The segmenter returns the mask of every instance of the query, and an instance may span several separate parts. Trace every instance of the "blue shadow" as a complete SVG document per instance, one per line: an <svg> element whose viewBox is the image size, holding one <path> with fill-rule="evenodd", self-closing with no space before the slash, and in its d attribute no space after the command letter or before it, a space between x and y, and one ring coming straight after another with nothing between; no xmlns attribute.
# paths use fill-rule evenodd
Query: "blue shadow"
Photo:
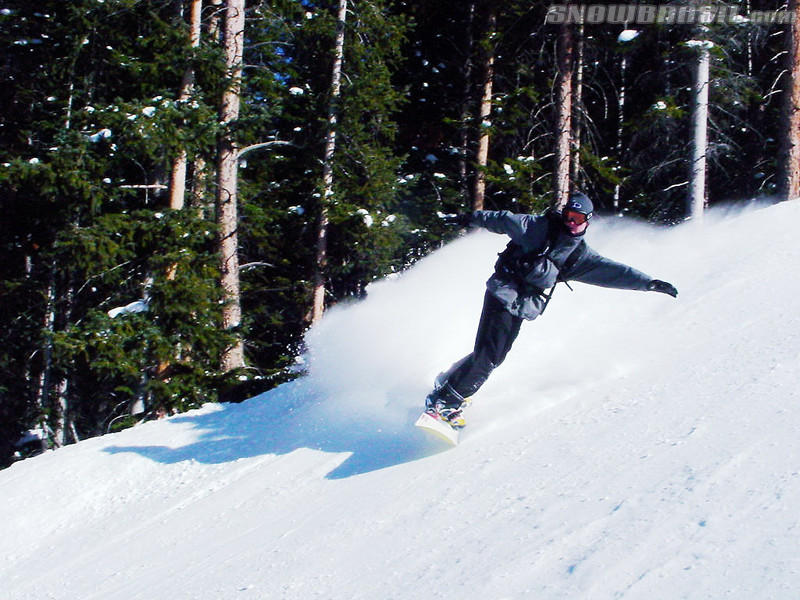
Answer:
<svg viewBox="0 0 800 600"><path fill-rule="evenodd" d="M197 442L175 448L160 446L110 446L104 450L111 454L136 453L158 463L171 464L188 461L210 464L220 464L256 456L288 454L303 447L330 453L349 453L343 462L325 476L329 479L341 479L421 459L445 450L447 446L412 425L419 411L411 411L395 423L366 418L360 420L352 416L332 415L330 408L323 408L319 399L308 395L296 381L249 400L241 404L223 405L222 410L194 415L190 414L171 418L167 423L179 426L189 425L200 432Z"/></svg>

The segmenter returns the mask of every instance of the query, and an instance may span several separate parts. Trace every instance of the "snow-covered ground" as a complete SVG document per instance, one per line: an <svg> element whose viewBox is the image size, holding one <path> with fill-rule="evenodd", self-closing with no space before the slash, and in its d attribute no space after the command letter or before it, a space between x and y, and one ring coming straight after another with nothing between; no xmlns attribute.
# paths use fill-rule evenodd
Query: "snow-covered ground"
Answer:
<svg viewBox="0 0 800 600"><path fill-rule="evenodd" d="M660 294L609 290L576 284L574 293L562 286L542 319L526 324L512 353L475 398L460 446L449 450L411 426L434 376L471 349L485 282L505 238L484 232L472 233L438 251L401 277L372 286L369 300L332 310L309 338L312 374L239 405L216 405L51 452L0 471L0 597L7 599L400 599L697 598L800 598L800 328L797 227L800 201L709 218L703 228L686 225L669 231L610 219L593 223L587 240L597 250L678 286L678 300Z"/></svg>

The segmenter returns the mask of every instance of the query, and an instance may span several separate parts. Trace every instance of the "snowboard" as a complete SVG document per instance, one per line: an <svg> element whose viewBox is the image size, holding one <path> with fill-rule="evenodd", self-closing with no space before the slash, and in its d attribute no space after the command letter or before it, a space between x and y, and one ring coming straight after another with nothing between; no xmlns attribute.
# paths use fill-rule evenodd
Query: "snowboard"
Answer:
<svg viewBox="0 0 800 600"><path fill-rule="evenodd" d="M445 421L432 415L427 412L423 412L417 420L415 426L429 432L454 446L458 444L459 436L459 430L453 428Z"/></svg>

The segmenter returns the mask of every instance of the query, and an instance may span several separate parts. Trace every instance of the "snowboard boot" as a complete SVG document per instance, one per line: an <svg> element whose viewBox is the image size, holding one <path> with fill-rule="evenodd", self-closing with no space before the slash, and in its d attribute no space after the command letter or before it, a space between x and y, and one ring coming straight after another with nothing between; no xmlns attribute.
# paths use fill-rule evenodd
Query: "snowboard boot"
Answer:
<svg viewBox="0 0 800 600"><path fill-rule="evenodd" d="M426 399L426 412L432 416L446 422L454 429L461 429L465 427L466 423L463 415L463 411L469 404L471 400L462 398L448 383L435 389Z"/></svg>

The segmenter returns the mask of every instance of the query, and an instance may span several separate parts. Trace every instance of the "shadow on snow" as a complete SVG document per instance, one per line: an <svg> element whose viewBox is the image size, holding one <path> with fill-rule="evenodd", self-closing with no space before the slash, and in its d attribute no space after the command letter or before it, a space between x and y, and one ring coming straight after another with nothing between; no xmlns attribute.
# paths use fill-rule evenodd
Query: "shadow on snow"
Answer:
<svg viewBox="0 0 800 600"><path fill-rule="evenodd" d="M110 446L104 450L110 454L135 453L159 463L170 464L187 461L211 464L220 464L256 456L288 454L303 448L329 453L346 453L350 455L325 476L329 479L341 479L421 459L443 450L448 447L414 427L413 423L420 413L417 409L407 410L392 421L385 416L368 415L358 418L351 412L339 409L323 399L301 379L237 405L224 405L221 410L199 414L189 414L171 418L167 422L170 426L189 427L199 432L198 440L180 447L158 446Z"/></svg>

